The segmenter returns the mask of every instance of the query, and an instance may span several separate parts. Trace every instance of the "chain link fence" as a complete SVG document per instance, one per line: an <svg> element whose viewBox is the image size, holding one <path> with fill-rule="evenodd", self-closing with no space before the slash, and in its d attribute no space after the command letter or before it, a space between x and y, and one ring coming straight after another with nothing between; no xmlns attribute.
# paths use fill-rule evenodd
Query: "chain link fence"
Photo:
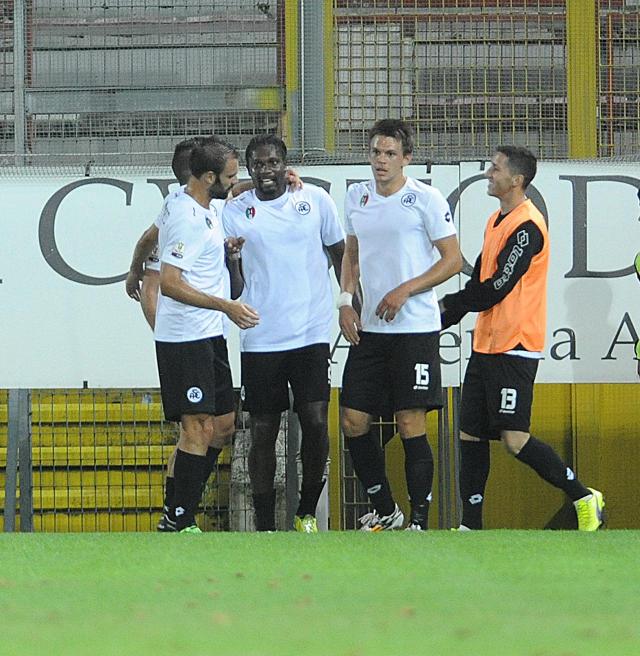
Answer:
<svg viewBox="0 0 640 656"><path fill-rule="evenodd" d="M341 0L331 2L287 0L226 0L167 4L154 0L114 0L99 5L86 0L17 0L3 3L0 15L0 154L7 164L60 168L96 165L166 166L176 141L195 134L219 133L243 148L256 132L280 132L286 137L294 161L333 163L363 161L367 129L375 119L392 116L410 121L417 134L417 158L442 162L487 157L496 143L515 142L527 145L545 160L569 156L567 117L567 3L562 0ZM598 61L584 64L598 69L598 155L602 157L633 157L637 153L640 87L639 3L635 0L595 0L598 13Z"/></svg>

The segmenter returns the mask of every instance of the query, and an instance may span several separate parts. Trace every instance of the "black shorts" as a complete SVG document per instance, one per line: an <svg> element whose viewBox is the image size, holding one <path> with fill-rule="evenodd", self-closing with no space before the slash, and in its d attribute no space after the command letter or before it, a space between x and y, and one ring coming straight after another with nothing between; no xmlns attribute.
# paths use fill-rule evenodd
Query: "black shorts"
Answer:
<svg viewBox="0 0 640 656"><path fill-rule="evenodd" d="M474 437L485 439L500 439L500 431L509 430L529 432L534 382L540 360L505 354L485 354L473 352L467 367L462 390L460 427L462 431Z"/></svg>
<svg viewBox="0 0 640 656"><path fill-rule="evenodd" d="M164 413L167 421L180 421L182 415L195 414L225 415L233 411L235 406L231 372L228 360L226 340L221 336L199 340L175 343L171 342L156 342L156 352Z"/></svg>
<svg viewBox="0 0 640 656"><path fill-rule="evenodd" d="M373 333L361 332L359 345L350 347L343 374L341 406L378 416L384 407L390 407L393 412L409 409L421 409L430 410L442 407L442 391L438 332L422 333Z"/></svg>
<svg viewBox="0 0 640 656"><path fill-rule="evenodd" d="M330 355L329 344L319 343L291 350L268 352L241 352L241 369L243 408L250 413L259 414L269 414L281 412L290 408L288 385L292 388L295 411L301 404L318 401L329 401L330 385L329 371Z"/></svg>

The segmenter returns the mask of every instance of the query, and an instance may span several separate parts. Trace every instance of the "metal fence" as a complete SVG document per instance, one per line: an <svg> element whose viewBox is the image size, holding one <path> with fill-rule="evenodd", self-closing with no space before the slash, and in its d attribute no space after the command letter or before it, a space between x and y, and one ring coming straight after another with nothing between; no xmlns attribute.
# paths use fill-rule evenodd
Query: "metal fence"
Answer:
<svg viewBox="0 0 640 656"><path fill-rule="evenodd" d="M99 4L84 0L16 0L2 3L0 14L0 153L6 163L31 166L140 165L166 165L175 142L190 135L217 132L243 147L255 132L280 132L286 137L294 160L328 163L362 160L367 127L378 118L393 116L408 120L416 128L418 158L444 162L486 157L497 142L518 142L529 146L544 159L572 157L571 136L571 110L587 99L594 118L593 138L598 147L587 156L632 157L637 153L640 97L639 3L635 0L304 0L222 0L218 2L163 3L158 0L120 0ZM576 69L584 69L594 81L593 87L573 97L567 80ZM594 17L593 35L574 18L590 11ZM570 48L571 34L578 36L578 49Z"/></svg>

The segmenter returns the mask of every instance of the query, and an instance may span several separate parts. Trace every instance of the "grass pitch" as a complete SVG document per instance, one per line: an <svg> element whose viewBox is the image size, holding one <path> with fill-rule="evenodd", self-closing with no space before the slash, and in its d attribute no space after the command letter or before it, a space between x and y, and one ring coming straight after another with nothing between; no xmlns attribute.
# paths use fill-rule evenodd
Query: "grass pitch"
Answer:
<svg viewBox="0 0 640 656"><path fill-rule="evenodd" d="M472 656L637 656L640 652L640 531L614 531L595 533L524 531L492 531L464 534L433 530L427 534L408 533L238 534L210 533L199 535L135 534L0 534L0 654L23 656L186 655L289 656L459 655Z"/></svg>

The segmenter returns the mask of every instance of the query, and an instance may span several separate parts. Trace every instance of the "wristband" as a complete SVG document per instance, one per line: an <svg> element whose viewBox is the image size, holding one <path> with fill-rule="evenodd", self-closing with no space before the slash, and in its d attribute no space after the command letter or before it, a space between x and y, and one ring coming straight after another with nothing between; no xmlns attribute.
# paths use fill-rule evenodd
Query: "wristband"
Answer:
<svg viewBox="0 0 640 656"><path fill-rule="evenodd" d="M339 309L345 306L352 306L353 294L345 291L341 292L337 300L336 307Z"/></svg>

